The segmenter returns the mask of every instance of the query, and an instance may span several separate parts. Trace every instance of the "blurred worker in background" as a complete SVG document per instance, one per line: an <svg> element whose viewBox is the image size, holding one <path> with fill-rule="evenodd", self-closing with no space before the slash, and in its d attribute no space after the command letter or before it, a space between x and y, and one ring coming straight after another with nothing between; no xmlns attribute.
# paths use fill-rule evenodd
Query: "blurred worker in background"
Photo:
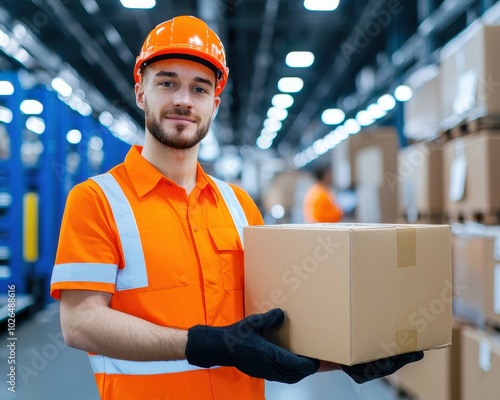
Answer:
<svg viewBox="0 0 500 400"><path fill-rule="evenodd" d="M63 219L51 286L51 295L60 300L62 332L69 346L88 351L102 400L264 399L264 379L293 383L321 369L338 369L342 366L296 355L266 341L262 336L264 329L277 328L283 321L285 314L279 309L244 318L243 297L243 225L262 224L262 218L252 199L242 189L218 180L206 174L197 161L199 142L205 137L219 106L221 93L228 79L224 48L216 34L202 21L194 17L180 16L159 25L147 36L137 60L134 73L137 105L146 113L145 146L132 146L124 162L107 172L77 185L69 194ZM406 363L417 360L419 353L391 359L375 368L363 364L353 370L344 368L357 381L366 381L392 372Z"/></svg>
<svg viewBox="0 0 500 400"><path fill-rule="evenodd" d="M303 207L304 223L320 223L339 222L343 216L343 211L336 203L334 194L332 189L333 177L331 166L324 166L317 167L313 172L315 182L307 191L305 195Z"/></svg>

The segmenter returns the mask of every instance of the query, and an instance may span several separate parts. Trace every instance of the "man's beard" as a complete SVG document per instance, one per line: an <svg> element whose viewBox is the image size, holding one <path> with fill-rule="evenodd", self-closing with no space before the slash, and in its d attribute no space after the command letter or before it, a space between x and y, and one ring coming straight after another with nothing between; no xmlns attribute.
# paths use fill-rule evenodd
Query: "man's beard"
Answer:
<svg viewBox="0 0 500 400"><path fill-rule="evenodd" d="M189 138L181 137L181 133L186 129L186 124L178 124L174 127L175 132L169 134L162 128L159 120L146 108L146 125L148 130L157 141L168 147L181 150L185 149L189 149L197 145L206 135L211 123L205 124L200 123L200 118L196 116L192 116L190 109L174 109L174 111L164 112L160 115L162 119L169 116L191 116L199 124L194 136Z"/></svg>

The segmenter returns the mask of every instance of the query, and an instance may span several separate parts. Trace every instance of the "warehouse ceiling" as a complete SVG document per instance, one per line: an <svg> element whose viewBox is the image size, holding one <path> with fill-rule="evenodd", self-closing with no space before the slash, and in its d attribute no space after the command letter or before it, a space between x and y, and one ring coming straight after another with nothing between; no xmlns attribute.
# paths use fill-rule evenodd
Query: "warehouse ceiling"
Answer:
<svg viewBox="0 0 500 400"><path fill-rule="evenodd" d="M132 74L135 58L148 32L158 24L177 15L189 14L202 18L219 34L225 44L230 74L229 84L222 96L222 106L217 118L216 135L222 145L254 145L261 131L273 95L279 93L277 85L279 79L286 76L302 77L304 85L301 91L293 94L294 103L288 110L288 115L271 146L285 156L305 147L330 129L320 121L321 112L326 108L339 107L349 113L394 85L413 67L434 61L431 52L458 31L494 1L448 0L341 0L336 11L322 12L305 10L303 0L156 0L156 6L149 10L126 9L116 0L0 0L0 7L10 19L20 21L44 45L76 70L87 83L97 89L113 106L125 111L142 126L142 112L135 106ZM289 51L311 51L316 57L310 68L291 68L286 66L285 57ZM41 60L32 69L44 69Z"/></svg>

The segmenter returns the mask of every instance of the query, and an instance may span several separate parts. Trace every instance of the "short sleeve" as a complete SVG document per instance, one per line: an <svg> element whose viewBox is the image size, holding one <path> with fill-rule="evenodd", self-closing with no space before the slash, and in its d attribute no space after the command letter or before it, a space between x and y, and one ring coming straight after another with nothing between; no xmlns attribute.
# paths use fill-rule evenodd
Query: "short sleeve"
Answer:
<svg viewBox="0 0 500 400"><path fill-rule="evenodd" d="M121 251L115 224L108 203L99 187L90 179L71 190L68 196L62 221L54 268L52 274L50 293L55 299L60 299L60 291L68 289L73 290L92 290L113 293L115 289L116 279L121 257Z"/></svg>

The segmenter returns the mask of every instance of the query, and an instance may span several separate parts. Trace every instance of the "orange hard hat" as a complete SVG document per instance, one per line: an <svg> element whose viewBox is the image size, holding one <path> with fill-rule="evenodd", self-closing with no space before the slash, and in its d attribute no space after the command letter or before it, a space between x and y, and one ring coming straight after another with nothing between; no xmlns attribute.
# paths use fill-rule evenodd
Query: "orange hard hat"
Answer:
<svg viewBox="0 0 500 400"><path fill-rule="evenodd" d="M229 70L226 66L225 50L220 39L214 31L210 29L206 23L194 16L179 16L162 23L155 27L148 35L136 60L134 71L134 78L136 83L141 81L143 69L149 64L167 58L181 58L198 62L214 70L217 79L215 91L215 95L219 95L227 84Z"/></svg>

